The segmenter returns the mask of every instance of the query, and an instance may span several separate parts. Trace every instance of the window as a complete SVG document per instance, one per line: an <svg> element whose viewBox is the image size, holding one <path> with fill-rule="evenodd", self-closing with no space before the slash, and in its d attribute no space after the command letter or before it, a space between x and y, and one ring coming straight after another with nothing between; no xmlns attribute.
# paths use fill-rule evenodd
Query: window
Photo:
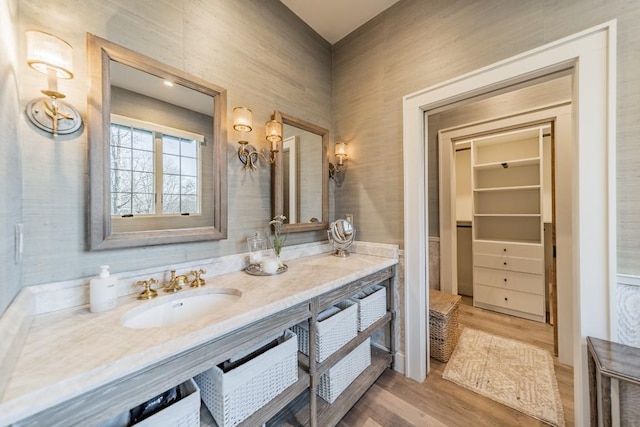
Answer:
<svg viewBox="0 0 640 427"><path fill-rule="evenodd" d="M110 128L111 216L125 217L175 215L192 215L201 213L201 176L200 145L205 139L199 135L121 116L113 115Z"/></svg>

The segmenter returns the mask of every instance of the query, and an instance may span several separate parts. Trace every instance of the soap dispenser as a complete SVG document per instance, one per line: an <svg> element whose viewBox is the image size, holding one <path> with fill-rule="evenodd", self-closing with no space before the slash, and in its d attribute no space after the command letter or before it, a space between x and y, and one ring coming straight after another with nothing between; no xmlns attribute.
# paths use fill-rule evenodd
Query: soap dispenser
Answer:
<svg viewBox="0 0 640 427"><path fill-rule="evenodd" d="M99 277L90 280L90 312L101 312L109 310L116 307L117 303L118 288L117 285L117 277L110 276L108 265L104 265L99 268L101 269Z"/></svg>

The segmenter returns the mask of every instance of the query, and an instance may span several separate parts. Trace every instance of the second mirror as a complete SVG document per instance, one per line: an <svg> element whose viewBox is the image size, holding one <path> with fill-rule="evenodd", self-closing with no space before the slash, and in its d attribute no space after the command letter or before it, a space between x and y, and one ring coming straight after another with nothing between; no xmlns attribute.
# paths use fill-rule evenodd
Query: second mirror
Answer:
<svg viewBox="0 0 640 427"><path fill-rule="evenodd" d="M276 111L274 115L276 119L281 119L283 124L283 134L282 147L274 165L273 184L273 215L284 215L287 219L284 225L284 230L288 232L308 231L326 229L328 222L328 168L327 149L329 141L329 133L327 129L287 114Z"/></svg>

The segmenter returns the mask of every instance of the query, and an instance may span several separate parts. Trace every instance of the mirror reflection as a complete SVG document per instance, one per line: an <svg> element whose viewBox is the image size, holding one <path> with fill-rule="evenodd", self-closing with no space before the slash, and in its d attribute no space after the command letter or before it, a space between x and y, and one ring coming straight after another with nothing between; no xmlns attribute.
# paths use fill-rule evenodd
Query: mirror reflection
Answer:
<svg viewBox="0 0 640 427"><path fill-rule="evenodd" d="M280 116L283 123L283 137L281 154L278 158L275 165L274 192L274 215L283 214L287 219L284 226L286 231L290 232L314 230L326 228L328 221L328 177L327 173L328 163L326 152L328 144L328 130L313 124L283 113L276 112L275 116Z"/></svg>
<svg viewBox="0 0 640 427"><path fill-rule="evenodd" d="M224 121L226 106L226 90L95 36L88 35L90 67L92 85L89 99L90 137L91 206L91 249L100 249L219 239L226 237L226 157L222 151L226 137L221 125Z"/></svg>

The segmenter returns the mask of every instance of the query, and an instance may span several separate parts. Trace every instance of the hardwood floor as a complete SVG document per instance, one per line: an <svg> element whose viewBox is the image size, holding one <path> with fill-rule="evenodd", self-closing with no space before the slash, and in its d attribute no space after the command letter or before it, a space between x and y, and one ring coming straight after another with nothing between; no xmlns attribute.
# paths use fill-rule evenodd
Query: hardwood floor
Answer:
<svg viewBox="0 0 640 427"><path fill-rule="evenodd" d="M442 374L446 364L431 359L432 370L423 383L414 382L393 371L387 370L340 422L341 427L461 426L542 426L546 424L443 379ZM464 298L460 308L460 324L501 336L526 342L553 352L553 331L550 325L526 320L472 307L470 298ZM566 426L574 426L573 383L573 367L561 364L554 358L555 371L564 408Z"/></svg>

